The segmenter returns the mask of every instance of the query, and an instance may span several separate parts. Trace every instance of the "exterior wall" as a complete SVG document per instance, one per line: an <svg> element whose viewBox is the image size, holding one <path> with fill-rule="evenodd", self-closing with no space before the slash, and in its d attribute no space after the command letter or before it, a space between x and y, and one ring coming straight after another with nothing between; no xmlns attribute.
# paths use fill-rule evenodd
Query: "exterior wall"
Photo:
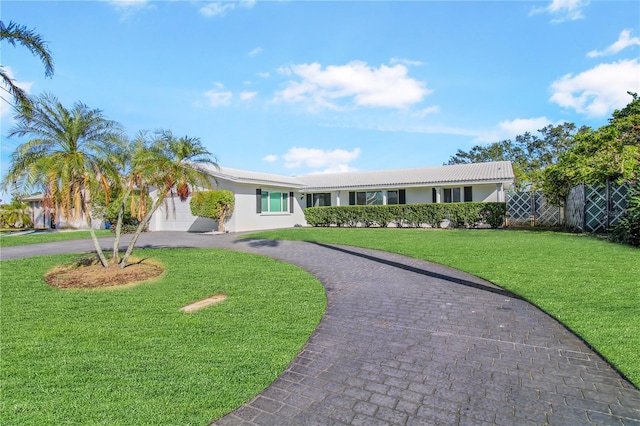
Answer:
<svg viewBox="0 0 640 426"><path fill-rule="evenodd" d="M229 232L239 232L283 228L307 225L304 216L304 210L306 206L306 192L285 187L269 186L239 183L218 179L215 189L224 189L232 191L235 196L235 206L233 214L228 218L225 224L225 230ZM208 232L218 230L217 222L211 219L195 217L191 214L189 200L182 202L176 197L169 201L169 214L167 218L165 206L160 207L153 217L150 223L150 230L155 231L165 230L170 231ZM272 213L268 212L256 213L256 188L265 191L294 192L294 213ZM441 203L444 199L443 192L444 188L460 188L462 196L464 186L472 186L472 192L473 202L487 202L504 201L501 184L485 184L467 185L461 184L436 187L439 192ZM406 204L432 203L432 187L425 187L392 188L389 190L406 189ZM316 191L319 192L331 192L331 206L349 206L349 190L337 191ZM386 189L383 191L386 204ZM371 191L377 189L367 189Z"/></svg>
<svg viewBox="0 0 640 426"><path fill-rule="evenodd" d="M28 203L31 210L31 218L35 229L51 228L50 215L45 215L44 210L42 207L42 202L38 201L31 201Z"/></svg>
<svg viewBox="0 0 640 426"><path fill-rule="evenodd" d="M192 215L190 209L190 196L186 201L182 202L178 196L167 198L166 205L161 205L154 214L149 225L149 229L153 231L178 231L201 232L210 232L217 229L217 222L211 219L205 218L200 218Z"/></svg>
<svg viewBox="0 0 640 426"><path fill-rule="evenodd" d="M489 184L481 184L469 185L461 184L437 186L435 190L439 191L441 203L444 199L443 190L446 188L459 188L461 193L462 200L465 186L472 186L472 202L489 202L504 201L504 196L499 197L498 185L494 183ZM373 191L382 190L386 204L386 190L394 190L405 189L406 200L406 204L423 204L432 203L432 192L433 186L427 187L405 187L381 189L367 188L366 191ZM331 206L349 206L349 190L334 191L316 191L319 192L331 192ZM301 201L302 206L306 208L306 198ZM359 192L365 191L364 189L352 191Z"/></svg>
<svg viewBox="0 0 640 426"><path fill-rule="evenodd" d="M235 196L235 205L233 214L225 221L225 230L229 232L238 232L292 227L296 225L306 225L299 192L290 188L261 186L235 183L219 179L215 189L224 189L232 191ZM169 199L169 215L167 219L165 206L161 206L154 215L150 223L150 231L176 231L205 232L218 231L218 222L212 219L195 217L191 214L189 200L182 202L176 196L172 203ZM256 192L258 188L269 191L294 192L294 213L256 213ZM175 204L175 215L173 209Z"/></svg>
<svg viewBox="0 0 640 426"><path fill-rule="evenodd" d="M262 186L236 184L234 192L236 195L236 205L234 211L235 220L232 230L229 226L229 232L235 232L281 228L292 227L296 225L306 225L302 206L306 206L306 200L301 199L301 194L296 190L289 188ZM256 213L256 188L268 191L294 192L294 213L272 213L266 212L260 213Z"/></svg>

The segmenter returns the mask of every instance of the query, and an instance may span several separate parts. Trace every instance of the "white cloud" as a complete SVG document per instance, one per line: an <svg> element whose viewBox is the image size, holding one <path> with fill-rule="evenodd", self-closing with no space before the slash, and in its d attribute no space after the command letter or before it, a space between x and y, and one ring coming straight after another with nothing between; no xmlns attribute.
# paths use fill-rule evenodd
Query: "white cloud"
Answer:
<svg viewBox="0 0 640 426"><path fill-rule="evenodd" d="M318 63L294 65L278 69L279 74L290 76L296 76L300 80L289 80L283 90L276 93L275 101L295 103L300 102L305 102L312 108L321 108L342 109L349 99L355 106L376 107L403 108L421 102L426 95L432 92L426 88L424 83L408 77L408 71L406 66L400 64L393 66L382 65L378 68L374 68L361 61L353 61L345 65L331 65L324 68Z"/></svg>
<svg viewBox="0 0 640 426"><path fill-rule="evenodd" d="M325 172L330 171L341 171L352 170L348 164L357 158L361 152L360 148L356 148L352 151L343 150L343 149L326 150L311 148L306 148L292 147L283 157L285 161L285 168L295 168L303 166L316 169L323 168Z"/></svg>
<svg viewBox="0 0 640 426"><path fill-rule="evenodd" d="M590 117L605 117L614 110L624 107L628 102L627 91L640 92L640 65L637 58L610 63L605 63L576 75L568 74L552 83L551 87L553 94L549 100L563 107L573 109L579 113L585 114Z"/></svg>
<svg viewBox="0 0 640 426"><path fill-rule="evenodd" d="M602 51L594 50L587 53L587 57L596 57L608 55L613 55L618 53L628 47L636 45L640 45L640 37L635 37L631 38L631 30L626 29L621 32L619 37L617 41L612 44Z"/></svg>
<svg viewBox="0 0 640 426"><path fill-rule="evenodd" d="M420 61L412 60L401 58L395 57L390 60L391 65L400 64L411 66L420 66L424 64Z"/></svg>
<svg viewBox="0 0 640 426"><path fill-rule="evenodd" d="M230 3L214 2L206 5L200 8L199 11L203 16L208 17L223 16L229 11L235 9L235 3Z"/></svg>
<svg viewBox="0 0 640 426"><path fill-rule="evenodd" d="M261 53L262 52L262 48L261 47L257 47L255 48L249 52L248 51L248 56L253 57L254 57Z"/></svg>
<svg viewBox="0 0 640 426"><path fill-rule="evenodd" d="M250 100L254 98L257 94L257 92L254 92L244 91L240 93L240 96L241 100Z"/></svg>
<svg viewBox="0 0 640 426"><path fill-rule="evenodd" d="M199 11L203 16L208 17L222 16L226 15L226 13L235 9L237 4L238 5L243 8L248 9L255 7L256 1L254 0L242 0L238 2L222 1L212 2L200 8Z"/></svg>
<svg viewBox="0 0 640 426"><path fill-rule="evenodd" d="M260 77L264 78L268 78L270 77L270 73L268 72L259 72L256 74Z"/></svg>
<svg viewBox="0 0 640 426"><path fill-rule="evenodd" d="M0 117L10 113L13 109L13 105L6 101L14 99L8 94L8 88L3 81L0 85L0 91L2 92L2 96L0 100ZM12 70L9 66L3 66L4 70L8 77L12 80L14 84L29 94L32 86L34 82L25 82L16 80L15 75Z"/></svg>
<svg viewBox="0 0 640 426"><path fill-rule="evenodd" d="M411 114L414 117L419 118L423 118L427 116L428 115L434 114L440 112L440 107L438 106L431 106L419 110Z"/></svg>
<svg viewBox="0 0 640 426"><path fill-rule="evenodd" d="M261 159L267 162L272 163L278 160L279 157L278 156L273 154L270 154L266 156Z"/></svg>
<svg viewBox="0 0 640 426"><path fill-rule="evenodd" d="M234 94L230 91L224 90L224 84L217 82L219 83L215 83L216 89L211 90L204 93L205 97L207 97L209 101L210 106L216 107L221 106L229 105Z"/></svg>
<svg viewBox="0 0 640 426"><path fill-rule="evenodd" d="M496 128L482 132L474 139L474 142L497 142L508 139L512 139L527 132L532 133L536 133L544 127L550 124L554 124L551 120L546 117L527 118L517 118L513 120L500 122Z"/></svg>
<svg viewBox="0 0 640 426"><path fill-rule="evenodd" d="M120 13L122 18L125 19L132 15L136 12L144 9L153 7L148 0L108 0L109 4L115 7L116 10Z"/></svg>
<svg viewBox="0 0 640 426"><path fill-rule="evenodd" d="M551 22L556 23L561 23L567 21L574 21L584 18L583 9L588 5L589 1L587 0L553 0L547 7L541 8L537 8L532 9L530 15L546 13L552 16Z"/></svg>

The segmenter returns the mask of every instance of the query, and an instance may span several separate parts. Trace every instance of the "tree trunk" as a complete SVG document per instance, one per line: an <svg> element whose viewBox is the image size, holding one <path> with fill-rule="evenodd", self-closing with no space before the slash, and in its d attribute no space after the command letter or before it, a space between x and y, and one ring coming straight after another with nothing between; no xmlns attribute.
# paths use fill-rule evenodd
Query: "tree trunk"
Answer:
<svg viewBox="0 0 640 426"><path fill-rule="evenodd" d="M83 208L87 223L89 227L89 231L95 248L96 249L96 253L103 267L108 268L109 264L101 248L94 229L93 226L91 214L86 210L86 206Z"/></svg>
<svg viewBox="0 0 640 426"><path fill-rule="evenodd" d="M126 251L119 264L121 268L125 267L129 258L140 235L150 220L153 214L164 200L166 196L161 196L163 197L159 197L153 205L151 209L145 216L142 221L138 226L128 246Z"/></svg>
<svg viewBox="0 0 640 426"><path fill-rule="evenodd" d="M130 194L130 191L127 190L123 196L122 202L119 210L116 224L114 244L112 252L112 263L115 265L119 263L119 247L122 229L122 224L127 201Z"/></svg>
<svg viewBox="0 0 640 426"><path fill-rule="evenodd" d="M223 209L219 214L218 219L218 231L221 232L225 232L224 223L226 217L226 213Z"/></svg>

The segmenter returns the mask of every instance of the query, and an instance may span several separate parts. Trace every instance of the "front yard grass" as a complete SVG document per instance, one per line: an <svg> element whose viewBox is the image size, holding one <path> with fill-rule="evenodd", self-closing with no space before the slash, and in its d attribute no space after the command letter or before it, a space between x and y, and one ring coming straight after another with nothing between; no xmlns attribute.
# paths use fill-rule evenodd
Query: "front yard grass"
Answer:
<svg viewBox="0 0 640 426"><path fill-rule="evenodd" d="M90 239L90 231L80 231L37 231L33 233L22 235L3 235L0 239L0 247L9 247L23 245L71 240L84 239ZM113 232L106 230L96 230L97 237L114 236Z"/></svg>
<svg viewBox="0 0 640 426"><path fill-rule="evenodd" d="M274 381L301 349L321 319L326 303L324 288L314 277L297 267L260 256L214 249L161 249L135 251L138 258L151 257L165 266L165 274L156 280L133 287L113 290L59 290L46 285L42 277L51 267L77 259L79 255L63 255L1 261L0 380L1 384L0 423L27 425L56 424L186 424L204 425L245 403ZM227 295L226 301L189 314L178 311L181 307L220 293Z"/></svg>
<svg viewBox="0 0 640 426"><path fill-rule="evenodd" d="M453 267L483 278L524 298L554 317L587 342L635 385L640 389L640 279L640 249L619 245L589 236L552 232L539 232L507 230L448 230L297 228L252 234L245 237L288 240L298 240L372 248L426 260Z"/></svg>

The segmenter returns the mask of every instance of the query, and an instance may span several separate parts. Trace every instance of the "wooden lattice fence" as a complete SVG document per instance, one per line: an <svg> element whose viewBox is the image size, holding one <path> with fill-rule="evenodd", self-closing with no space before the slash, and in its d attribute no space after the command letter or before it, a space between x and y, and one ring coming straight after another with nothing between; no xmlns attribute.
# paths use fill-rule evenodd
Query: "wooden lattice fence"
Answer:
<svg viewBox="0 0 640 426"><path fill-rule="evenodd" d="M582 231L595 232L604 231L616 222L624 212L628 202L629 184L617 184L609 182L605 185L597 185L581 184L571 189L566 199L564 208L548 204L543 194L537 191L519 192L511 192L507 194L507 226L547 226L551 227L562 226Z"/></svg>

